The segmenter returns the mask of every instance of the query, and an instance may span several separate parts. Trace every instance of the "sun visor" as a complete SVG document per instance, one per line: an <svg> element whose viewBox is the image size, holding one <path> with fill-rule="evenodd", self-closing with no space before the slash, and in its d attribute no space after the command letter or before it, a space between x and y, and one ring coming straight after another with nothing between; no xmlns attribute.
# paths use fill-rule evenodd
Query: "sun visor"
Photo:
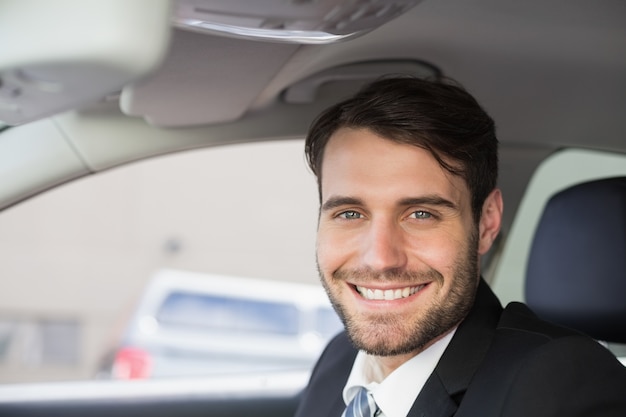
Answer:
<svg viewBox="0 0 626 417"><path fill-rule="evenodd" d="M245 114L269 81L288 61L300 46L292 44L268 43L209 35L176 29L172 36L172 47L159 70L139 82L131 84L124 88L120 97L120 108L126 115L143 117L152 125L163 127L175 127L224 123L239 119Z"/></svg>
<svg viewBox="0 0 626 417"><path fill-rule="evenodd" d="M80 0L42 1L32 0L5 0L0 3L0 111L0 121L15 125L35 120L91 102L118 91L125 85L140 78L158 67L167 50L171 29L170 20L171 6L169 0L112 0L89 2Z"/></svg>

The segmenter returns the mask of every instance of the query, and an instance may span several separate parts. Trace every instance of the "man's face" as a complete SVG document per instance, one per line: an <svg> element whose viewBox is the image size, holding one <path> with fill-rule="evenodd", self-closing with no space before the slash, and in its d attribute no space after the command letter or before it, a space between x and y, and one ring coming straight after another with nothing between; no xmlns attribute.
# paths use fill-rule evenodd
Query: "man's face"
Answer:
<svg viewBox="0 0 626 417"><path fill-rule="evenodd" d="M381 138L368 130L342 128L331 137L326 147L322 166L321 205L317 247L317 261L322 281L351 338L357 347L375 355L386 356L418 352L459 323L465 317L472 305L478 281L478 255L487 245L480 243L482 230L474 224L470 204L470 193L463 179L444 170L429 152L418 147L397 143Z"/></svg>

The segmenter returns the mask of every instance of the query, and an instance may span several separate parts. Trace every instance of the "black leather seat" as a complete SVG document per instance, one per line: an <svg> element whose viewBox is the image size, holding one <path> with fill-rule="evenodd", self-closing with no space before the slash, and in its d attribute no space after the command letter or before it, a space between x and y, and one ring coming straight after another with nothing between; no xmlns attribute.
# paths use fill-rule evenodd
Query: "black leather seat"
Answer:
<svg viewBox="0 0 626 417"><path fill-rule="evenodd" d="M555 195L548 202L536 231L528 263L526 282L526 303L542 318L579 330L598 340L617 343L626 343L626 178L622 177L594 181L574 186Z"/></svg>

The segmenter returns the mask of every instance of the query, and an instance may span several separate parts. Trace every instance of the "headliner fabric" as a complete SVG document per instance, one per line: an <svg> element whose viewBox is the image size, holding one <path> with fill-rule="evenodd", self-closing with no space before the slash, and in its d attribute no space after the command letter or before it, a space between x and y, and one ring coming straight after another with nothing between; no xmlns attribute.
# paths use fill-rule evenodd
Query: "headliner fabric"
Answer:
<svg viewBox="0 0 626 417"><path fill-rule="evenodd" d="M542 318L579 330L596 339L609 342L626 343L626 178L621 177L595 181L574 186L555 195L549 200L536 231L528 263L526 282L526 303Z"/></svg>

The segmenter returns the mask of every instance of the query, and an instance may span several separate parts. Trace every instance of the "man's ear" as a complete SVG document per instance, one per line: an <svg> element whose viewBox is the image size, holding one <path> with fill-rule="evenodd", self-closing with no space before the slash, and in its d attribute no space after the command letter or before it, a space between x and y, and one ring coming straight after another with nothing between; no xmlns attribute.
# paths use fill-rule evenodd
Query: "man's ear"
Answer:
<svg viewBox="0 0 626 417"><path fill-rule="evenodd" d="M497 236L500 230L503 210L503 203L501 191L498 189L494 189L488 196L484 202L479 224L479 239L478 252L481 256L488 252Z"/></svg>

